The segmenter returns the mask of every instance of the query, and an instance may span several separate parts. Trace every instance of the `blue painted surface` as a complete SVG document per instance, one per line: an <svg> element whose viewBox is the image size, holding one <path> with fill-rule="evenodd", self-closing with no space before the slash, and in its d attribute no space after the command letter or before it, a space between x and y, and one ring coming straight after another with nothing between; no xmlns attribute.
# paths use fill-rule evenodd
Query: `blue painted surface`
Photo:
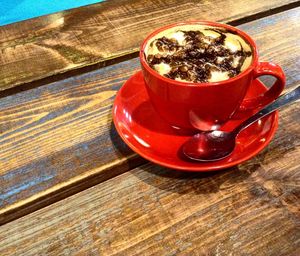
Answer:
<svg viewBox="0 0 300 256"><path fill-rule="evenodd" d="M3 206L5 201L10 204L15 202L18 195L20 193L25 190L29 190L31 195L32 194L42 191L44 187L40 185L44 182L47 182L55 177L55 173L50 175L43 175L39 177L33 178L35 179L30 178L30 180L24 180L20 183L14 186L9 187L3 191L4 192L0 194L0 207L2 207ZM38 189L33 190L36 185Z"/></svg>
<svg viewBox="0 0 300 256"><path fill-rule="evenodd" d="M53 13L56 12L78 7L91 4L101 2L104 0L0 0L0 26L32 18Z"/></svg>

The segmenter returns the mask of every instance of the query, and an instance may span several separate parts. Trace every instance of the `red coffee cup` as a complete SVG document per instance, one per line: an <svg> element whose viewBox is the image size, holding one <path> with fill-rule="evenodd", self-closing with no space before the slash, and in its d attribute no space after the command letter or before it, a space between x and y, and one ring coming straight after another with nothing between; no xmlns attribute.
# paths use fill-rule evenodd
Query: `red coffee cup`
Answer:
<svg viewBox="0 0 300 256"><path fill-rule="evenodd" d="M279 96L283 89L285 84L285 76L283 71L280 66L269 62L259 62L257 47L252 38L244 32L234 27L224 24L206 21L188 21L174 24L163 27L148 35L142 44L140 52L140 60L147 90L151 103L158 114L174 128L209 130L215 129L229 120L237 113L265 106L273 101ZM235 33L246 40L252 46L252 62L248 68L236 76L220 82L198 83L191 83L174 80L161 75L150 67L147 62L144 51L148 41L159 33L173 27L194 24L205 25L224 28ZM263 94L255 98L245 100L244 98L253 80L264 75L269 75L274 76L276 80L272 87Z"/></svg>

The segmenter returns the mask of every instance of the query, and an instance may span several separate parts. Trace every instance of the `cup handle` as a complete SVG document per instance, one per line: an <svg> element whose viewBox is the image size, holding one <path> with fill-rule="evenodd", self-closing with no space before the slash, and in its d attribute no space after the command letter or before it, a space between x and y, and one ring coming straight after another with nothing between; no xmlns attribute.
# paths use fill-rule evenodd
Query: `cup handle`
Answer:
<svg viewBox="0 0 300 256"><path fill-rule="evenodd" d="M281 67L276 64L268 62L259 62L255 69L254 70L254 79L264 75L269 75L273 76L277 79L271 88L270 88L264 93L255 98L245 99L240 106L237 112L243 112L249 110L253 110L267 105L273 101L280 95L284 88L285 84L285 75Z"/></svg>

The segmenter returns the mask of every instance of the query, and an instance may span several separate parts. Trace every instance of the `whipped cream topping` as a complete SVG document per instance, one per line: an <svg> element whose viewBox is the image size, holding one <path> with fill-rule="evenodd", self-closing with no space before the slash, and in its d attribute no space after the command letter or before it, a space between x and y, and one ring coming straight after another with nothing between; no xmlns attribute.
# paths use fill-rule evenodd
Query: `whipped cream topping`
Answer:
<svg viewBox="0 0 300 256"><path fill-rule="evenodd" d="M220 27L214 27L202 25L184 25L182 26L174 27L159 33L148 42L145 48L145 56L149 66L162 75L172 79L187 82L201 83L206 82L215 82L222 81L237 75L249 67L252 61L252 52L250 44L246 42L243 38L233 32Z"/></svg>

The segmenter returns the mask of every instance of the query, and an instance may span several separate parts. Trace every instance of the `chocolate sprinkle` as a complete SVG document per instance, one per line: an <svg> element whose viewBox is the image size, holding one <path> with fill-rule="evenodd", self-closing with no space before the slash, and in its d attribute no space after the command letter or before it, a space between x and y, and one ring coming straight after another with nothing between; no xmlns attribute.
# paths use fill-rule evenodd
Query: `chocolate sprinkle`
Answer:
<svg viewBox="0 0 300 256"><path fill-rule="evenodd" d="M221 35L215 38L206 36L200 31L180 31L184 33L186 45L184 46L179 45L176 39L172 38L170 39L164 36L155 40L155 45L162 54L148 55L147 57L147 61L150 67L154 69L154 65L162 63L169 64L171 68L170 72L164 75L169 78L174 79L178 78L193 82L207 82L211 77L211 71L217 71L228 72L229 78L238 75L241 71L244 62L247 57L251 56L252 52L245 51L240 42L240 47L241 49L235 52L231 52L228 48L225 47L226 31L221 29L216 28L210 29L211 28L205 30L211 30ZM236 67L233 64L236 57L240 58ZM172 55L164 54L164 52L171 52ZM221 61L217 58L222 57Z"/></svg>

